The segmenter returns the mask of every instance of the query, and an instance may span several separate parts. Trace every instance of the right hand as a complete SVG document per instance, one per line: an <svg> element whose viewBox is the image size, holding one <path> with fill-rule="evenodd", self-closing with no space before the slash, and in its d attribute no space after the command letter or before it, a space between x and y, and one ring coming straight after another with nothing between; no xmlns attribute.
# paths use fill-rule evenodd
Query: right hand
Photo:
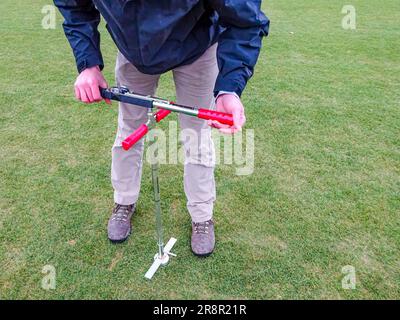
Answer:
<svg viewBox="0 0 400 320"><path fill-rule="evenodd" d="M78 76L74 85L75 93L76 98L81 101L85 103L90 103L99 102L105 100L106 103L111 104L110 100L102 98L99 87L104 88L108 88L108 85L99 67L95 66L84 70Z"/></svg>

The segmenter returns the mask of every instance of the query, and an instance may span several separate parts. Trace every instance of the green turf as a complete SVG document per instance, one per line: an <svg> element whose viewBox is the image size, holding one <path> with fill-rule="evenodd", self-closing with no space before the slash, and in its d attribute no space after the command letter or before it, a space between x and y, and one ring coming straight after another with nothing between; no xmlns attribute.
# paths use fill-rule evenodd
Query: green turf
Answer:
<svg viewBox="0 0 400 320"><path fill-rule="evenodd" d="M248 120L247 127L255 130L255 172L249 176L236 176L234 167L225 165L217 168L218 196L215 211L217 242L215 254L205 260L194 257L189 248L190 230L182 184L182 169L180 165L162 166L160 179L167 236L174 235L179 239L175 249L178 256L150 282L143 279L156 248L149 167L144 170L142 194L134 221L134 234L125 245L113 245L108 242L105 228L112 205L112 189L109 179L111 147L115 135L117 115L116 106L97 105L87 106L74 101L72 91L76 71L70 50L62 31L59 16L57 30L43 30L41 8L47 1L21 1L1 0L0 9L0 299L148 298L253 299L339 299L400 298L400 1L352 0L357 10L357 31L342 30L341 23L343 1L274 0L264 1L263 7L271 19L271 35L265 42L256 71L243 96ZM106 64L105 76L113 84L113 66L116 50L102 25L102 46ZM57 272L57 288L46 292L41 288L42 266L54 265ZM342 268L345 264L356 267L357 285L355 291L341 288ZM171 75L162 78L158 95L173 98L174 94Z"/></svg>

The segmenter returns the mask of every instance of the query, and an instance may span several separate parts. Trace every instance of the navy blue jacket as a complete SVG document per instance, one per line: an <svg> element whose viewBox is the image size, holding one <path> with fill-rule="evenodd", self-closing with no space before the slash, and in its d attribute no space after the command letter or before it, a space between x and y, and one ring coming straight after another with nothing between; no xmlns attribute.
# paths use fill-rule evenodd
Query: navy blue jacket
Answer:
<svg viewBox="0 0 400 320"><path fill-rule="evenodd" d="M269 19L260 11L261 0L101 0L53 0L64 17L64 30L73 50L79 73L86 68L98 65L103 69L103 61L100 49L100 36L98 29L101 14L107 22L107 28L118 48L125 57L142 72L148 74L160 74L182 65L189 64L197 59L213 44L218 42L217 58L220 72L215 85L215 94L221 91L235 92L240 96L248 80L251 76L260 52L262 37L268 35Z"/></svg>

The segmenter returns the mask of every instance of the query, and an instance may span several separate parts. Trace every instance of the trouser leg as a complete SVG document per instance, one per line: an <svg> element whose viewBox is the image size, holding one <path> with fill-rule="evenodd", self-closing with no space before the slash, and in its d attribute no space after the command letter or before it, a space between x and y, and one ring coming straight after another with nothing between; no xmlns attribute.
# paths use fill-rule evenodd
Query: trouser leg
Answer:
<svg viewBox="0 0 400 320"><path fill-rule="evenodd" d="M181 130L181 136L185 151L184 178L184 188L187 199L187 207L193 221L196 222L203 222L212 218L213 214L213 205L216 198L215 181L214 177L215 157L214 147L211 136L211 129L204 120L181 114L180 113L179 118ZM216 55L216 45L210 48L197 60L192 64L180 67L173 70L177 96L177 103L186 105L197 106L204 108L214 108L214 102L213 91L218 71Z"/></svg>
<svg viewBox="0 0 400 320"><path fill-rule="evenodd" d="M117 135L112 150L112 159L111 178L114 191L114 201L119 204L126 205L136 203L139 195L141 182L143 152L144 144L143 139L137 143L128 151L123 150L122 145L122 141L139 127L143 123L147 121L147 108L145 108L124 103L119 103L118 128ZM115 73L117 86L126 86L132 91L146 95L154 95L158 84L159 75L147 75L140 72L120 53L118 53Z"/></svg>

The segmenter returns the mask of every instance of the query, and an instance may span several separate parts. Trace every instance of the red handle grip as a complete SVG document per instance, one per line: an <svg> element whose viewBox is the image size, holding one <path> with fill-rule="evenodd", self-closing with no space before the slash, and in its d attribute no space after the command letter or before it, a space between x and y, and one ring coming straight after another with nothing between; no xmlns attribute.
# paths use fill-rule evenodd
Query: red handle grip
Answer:
<svg viewBox="0 0 400 320"><path fill-rule="evenodd" d="M149 130L147 125L146 124L142 124L137 130L125 139L122 143L122 145L123 149L127 151L128 150L136 143L147 134Z"/></svg>
<svg viewBox="0 0 400 320"><path fill-rule="evenodd" d="M155 118L157 122L159 122L171 113L171 111L169 110L163 109L159 109L155 115Z"/></svg>
<svg viewBox="0 0 400 320"><path fill-rule="evenodd" d="M229 125L231 126L234 124L232 115L230 114L220 112L206 109L199 109L198 112L198 118L204 119L207 120L215 120L223 124Z"/></svg>
<svg viewBox="0 0 400 320"><path fill-rule="evenodd" d="M146 124L142 124L138 129L136 129L134 133L133 133L129 136L122 142L122 146L124 150L128 150L141 139L148 133L149 129L147 125ZM171 111L163 109L160 109L155 115L155 119L158 123L159 122L171 113Z"/></svg>

